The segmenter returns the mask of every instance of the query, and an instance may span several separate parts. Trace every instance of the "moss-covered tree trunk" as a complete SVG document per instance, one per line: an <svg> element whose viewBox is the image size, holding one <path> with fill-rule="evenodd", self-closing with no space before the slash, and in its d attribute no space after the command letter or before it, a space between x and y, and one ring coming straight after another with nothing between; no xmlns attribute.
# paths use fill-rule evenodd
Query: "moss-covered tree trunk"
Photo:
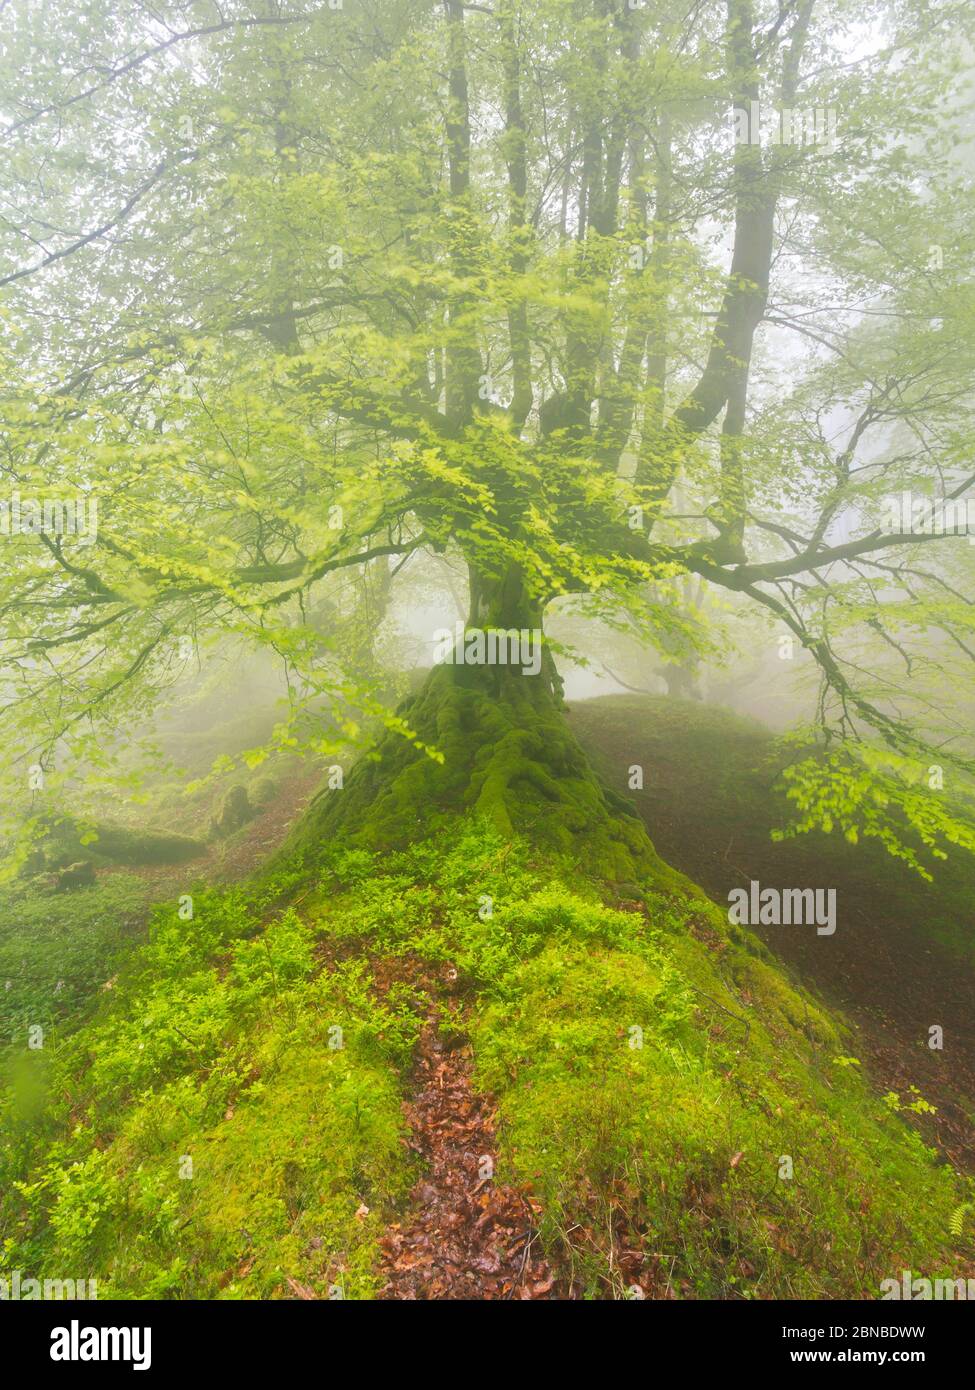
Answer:
<svg viewBox="0 0 975 1390"><path fill-rule="evenodd" d="M662 867L632 806L598 782L570 726L554 661L544 646L535 674L515 662L460 664L461 641L449 661L433 667L421 688L396 710L415 738L385 732L373 750L358 761L341 788L319 792L295 838L306 847L339 837L368 848L405 844L432 834L450 818L466 811L483 817L507 835L524 833L537 843L583 860L589 870L611 880L639 881L651 873L659 880ZM543 605L528 595L517 567L494 579L472 569L469 633L493 629L541 636Z"/></svg>

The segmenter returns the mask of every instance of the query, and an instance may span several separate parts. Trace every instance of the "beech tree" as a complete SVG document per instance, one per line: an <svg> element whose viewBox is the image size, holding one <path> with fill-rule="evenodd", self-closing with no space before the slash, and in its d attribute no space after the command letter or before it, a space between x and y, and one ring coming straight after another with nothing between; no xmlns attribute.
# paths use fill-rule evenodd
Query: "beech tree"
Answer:
<svg viewBox="0 0 975 1390"><path fill-rule="evenodd" d="M378 719L387 732L342 791L318 803L312 834L355 816L376 836L408 835L417 818L459 805L599 846L614 873L633 872L627 820L594 781L563 717L551 649L537 678L511 667L443 666L396 712L343 660L343 637L310 617L350 574L395 594L399 572L437 554L467 567L471 627L542 630L552 604L576 602L670 654L706 646L707 627L682 599L689 576L751 602L819 665L818 750L790 770L798 825L877 835L925 871L917 846L975 845L964 814L975 754L961 711L938 690L963 687L975 658L971 547L932 522L919 533L891 528L891 496L964 499L972 488L973 208L965 67L975 15L951 0L726 0L684 6L664 0L159 0L12 0L4 9L0 249L3 490L29 520L3 541L4 770L20 807L39 782L105 771L120 729L144 716L214 634L241 636L278 653L288 666L293 715L280 737L325 753ZM45 499L97 501L97 534L77 535L39 521Z"/></svg>

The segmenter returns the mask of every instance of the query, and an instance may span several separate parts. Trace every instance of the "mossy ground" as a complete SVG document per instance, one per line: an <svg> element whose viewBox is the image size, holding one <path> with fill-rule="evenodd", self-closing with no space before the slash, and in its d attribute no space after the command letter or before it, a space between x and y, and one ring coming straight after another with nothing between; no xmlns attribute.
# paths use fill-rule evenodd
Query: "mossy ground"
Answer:
<svg viewBox="0 0 975 1390"><path fill-rule="evenodd" d="M9 1048L4 1107L3 1266L96 1277L101 1297L288 1297L290 1277L312 1284L323 1298L333 1286L352 1298L373 1292L377 1216L405 1193L409 1176L402 1158L398 1071L413 1038L413 1016L394 1017L372 1000L357 965L325 971L315 953L315 934L292 909L267 914L269 898L287 884L280 879L256 897L233 891L197 895L192 921L181 920L176 905L158 909L149 944L132 955L110 992L100 995L95 1017L71 1032L71 1018L50 1029L41 1049Z"/></svg>
<svg viewBox="0 0 975 1390"><path fill-rule="evenodd" d="M68 816L54 820L37 842L24 867L25 875L62 868L76 861L89 860L96 866L115 865L135 866L144 865L182 864L201 856L206 848L202 841L182 834L100 823L88 824Z"/></svg>
<svg viewBox="0 0 975 1390"><path fill-rule="evenodd" d="M355 766L341 791L323 791L312 805L289 848L308 853L339 838L367 848L403 846L450 828L459 814L471 812L506 836L520 833L548 852L578 856L592 874L607 881L634 881L649 875L693 891L693 885L668 867L655 852L631 803L608 789L593 772L564 717L562 705L542 678L524 677L501 668L444 666L435 668L418 692L403 702L396 714L414 733L417 743L390 732Z"/></svg>
<svg viewBox="0 0 975 1390"><path fill-rule="evenodd" d="M89 1011L100 987L114 972L117 962L125 959L135 944L144 941L149 902L148 886L133 874L121 873L103 879L96 888L65 894L35 893L26 882L0 884L0 1040L26 1039L29 1026L56 1027L69 1018L83 1018Z"/></svg>
<svg viewBox="0 0 975 1390"><path fill-rule="evenodd" d="M949 1227L969 1187L862 1078L843 1022L791 984L765 948L657 857L639 821L600 787L554 703L517 688L502 698L448 670L436 673L406 714L417 733L440 747L442 763L402 741L382 743L336 793L321 796L282 855L248 887L195 892L191 919L174 901L158 905L148 942L130 945L109 990L84 974L75 1000L49 1017L42 1048L27 1049L21 1015L5 1053L0 1139L0 1268L42 1277L97 1277L102 1298L370 1298L379 1291L381 1231L403 1215L416 1173L401 1114L419 1033L434 1003L446 1037L463 1037L473 1050L475 1084L497 1097L502 1180L529 1191L540 1210L544 1247L582 1297L625 1297L624 1265L655 1295L688 1298L877 1298L881 1280L908 1268L931 1278L970 1270L972 1242ZM447 969L457 978L453 995L432 999L428 982ZM75 912L98 896L102 886L72 895Z"/></svg>
<svg viewBox="0 0 975 1390"><path fill-rule="evenodd" d="M738 866L761 864L770 881L793 884L820 882L842 885L846 921L879 913L894 924L910 927L975 966L975 876L970 855L959 849L940 862L921 851L921 859L935 876L931 884L869 838L850 845L838 830L829 835L817 832L773 843L772 832L786 823L791 809L780 782L781 770L797 757L796 749L778 742L765 726L721 708L662 696L615 695L573 704L567 719L601 778L612 788L625 789L628 765L639 762L644 770L644 789L626 794L639 805L658 852L723 901Z"/></svg>
<svg viewBox="0 0 975 1390"><path fill-rule="evenodd" d="M842 1025L789 985L760 946L700 903L647 881L640 903L604 906L597 885L568 863L475 818L460 818L447 834L392 854L337 847L317 866L282 868L258 890L202 894L188 923L172 907L159 910L150 943L135 954L90 1021L51 1039L8 1095L4 1182L2 1265L44 1275L96 1276L102 1297L370 1297L377 1292L378 1234L401 1210L415 1173L404 1144L400 1103L409 1085L411 1056L428 1001L406 983L380 994L371 987L372 972L390 959L416 963L418 980L448 963L458 971L462 999L441 1007L444 1030L464 1029L473 1047L477 1082L499 1098L503 1178L529 1189L541 1204L546 1247L571 1267L579 1294L620 1297L619 1243L641 1250L652 1289L675 1297L876 1297L880 1280L907 1267L934 1276L963 1269L967 1250L948 1235L950 1215L964 1195L959 1180L847 1063ZM29 1134L20 1109L33 1086Z"/></svg>

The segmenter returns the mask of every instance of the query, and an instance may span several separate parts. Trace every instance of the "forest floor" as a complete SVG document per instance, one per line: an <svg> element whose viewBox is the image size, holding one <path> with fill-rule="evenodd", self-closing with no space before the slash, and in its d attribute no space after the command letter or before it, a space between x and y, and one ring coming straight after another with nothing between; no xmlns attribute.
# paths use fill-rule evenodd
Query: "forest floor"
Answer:
<svg viewBox="0 0 975 1390"><path fill-rule="evenodd" d="M472 1086L472 1049L463 1038L444 1039L434 1008L420 1033L409 1096L403 1107L410 1135L407 1146L423 1167L402 1221L392 1224L381 1242L383 1288L379 1297L386 1300L448 1299L527 1300L567 1296L540 1252L536 1202L527 1194L493 1180L497 1153L495 1100ZM230 839L211 841L206 853L184 865L154 865L102 868L99 878L126 871L144 880L156 899L183 891L189 878L214 883L245 879L279 847L320 784L319 771L300 772L283 782L276 796ZM393 983L405 984L432 998L449 990L449 984L432 976L410 957L400 959L376 958L369 960L376 989L381 998ZM473 1187L467 1175L476 1170L485 1174Z"/></svg>
<svg viewBox="0 0 975 1390"><path fill-rule="evenodd" d="M662 858L694 880L724 908L729 890L756 879L764 886L828 886L837 889L838 930L829 938L807 928L754 928L797 981L843 1012L856 1031L852 1049L876 1091L898 1093L904 1105L923 1097L937 1112L916 1118L922 1133L960 1170L975 1172L975 1025L975 973L930 931L923 904L939 902L940 886L921 885L872 846L853 847L823 836L775 844L769 837L777 817L773 739L763 728L712 708L663 698L619 696L574 704L568 718L607 785L634 801ZM454 992L449 979L408 956L367 960L380 998L394 985L407 987L429 1003L405 1090L406 1145L420 1172L404 1210L380 1237L380 1299L567 1299L580 1295L564 1259L551 1265L541 1253L538 1204L531 1192L493 1180L499 1145L496 1098L475 1086L471 1043L463 1030L453 1037L440 1027L438 1006ZM241 830L187 865L136 868L156 897L171 896L192 881L227 882L246 878L272 855L315 791L319 774L309 769L283 782L276 796ZM615 1244L623 1284L644 1278L646 1297L674 1297L668 1281L648 1268L620 1229ZM629 791L626 773L635 762L644 768L644 790ZM944 1031L944 1050L927 1047L928 1029L937 1023ZM940 901L938 922L954 909Z"/></svg>
<svg viewBox="0 0 975 1390"><path fill-rule="evenodd" d="M970 878L952 869L928 885L870 846L819 837L773 844L777 747L765 730L712 707L618 696L574 706L568 716L605 783L636 801L662 857L686 874L604 886L575 861L553 861L531 841L467 816L396 852L322 843L305 863L275 857L319 780L313 766L274 767L276 790L247 825L183 864L100 872L93 888L12 898L0 949L8 1025L39 1019L59 1043L30 1075L46 1117L27 1136L17 1107L0 1108L0 1231L21 1267L57 1271L67 1251L119 1297L482 1300L873 1297L891 1271L970 1269L969 1204L975 1073L969 1014L972 995ZM753 878L769 886L832 886L838 893L837 933L765 928L768 957L751 937L726 929L727 892ZM175 797L156 816L170 827L200 830L215 808L178 806ZM191 922L174 910L182 893L200 897ZM632 797L627 772L641 763L645 790ZM944 1051L928 1050L928 1028L944 1028ZM19 1086L19 1051L2 1059ZM816 992L853 1024L819 1008ZM192 1154L193 1183L176 1167Z"/></svg>
<svg viewBox="0 0 975 1390"><path fill-rule="evenodd" d="M838 928L832 937L796 925L752 928L803 985L846 1014L856 1029L858 1055L877 1087L910 1098L912 1086L938 1110L921 1127L956 1166L975 1172L975 970L932 933L930 920L956 909L956 925L975 941L975 897L970 870L966 893L946 898L938 869L935 884L928 884L873 845L819 835L775 843L769 838L782 809L772 790L776 777L772 737L763 727L722 710L663 697L611 696L573 704L570 717L574 730L609 785L634 801L662 858L702 886L723 907L732 888L747 887L750 880L775 887L825 886L837 890ZM628 769L638 763L644 770L643 790L628 790ZM943 1050L928 1047L930 1027L943 1028ZM953 874L947 888L959 885Z"/></svg>
<svg viewBox="0 0 975 1390"><path fill-rule="evenodd" d="M729 890L755 879L764 885L801 887L814 882L836 888L841 924L832 938L794 927L755 927L756 933L803 985L819 993L826 1003L845 1012L857 1031L863 1061L878 1087L909 1097L913 1087L938 1110L924 1129L956 1166L975 1172L975 970L931 934L926 915L941 890L940 880L929 886L877 848L821 835L774 843L769 836L777 821L773 766L768 761L774 738L761 726L724 711L666 697L612 696L574 704L571 719L576 733L610 785L634 801L661 856L724 904ZM244 876L275 847L313 794L316 776L286 782L276 799L227 846L219 845L193 868L224 881ZM636 762L644 768L644 790L629 791L625 770ZM975 895L969 895L964 926L975 940ZM926 1044L933 1024L943 1028L944 1048L934 1050Z"/></svg>
<svg viewBox="0 0 975 1390"><path fill-rule="evenodd" d="M153 898L158 899L185 891L187 883L199 880L211 884L228 883L249 878L283 842L289 829L299 818L321 783L321 769L296 764L296 770L282 782L275 795L238 831L228 838L209 840L205 853L182 864L113 865L96 870L98 879L121 873L137 876L150 886Z"/></svg>
<svg viewBox="0 0 975 1390"><path fill-rule="evenodd" d="M556 1280L538 1246L537 1204L526 1194L493 1180L497 1161L496 1102L472 1086L472 1052L469 1044L444 1040L433 1013L420 1034L411 1097L403 1106L410 1133L409 1146L424 1169L411 1194L411 1208L403 1221L392 1224L382 1239L384 1285L379 1298L393 1301L438 1299L523 1300L565 1296L554 1288ZM472 1185L468 1176L476 1172L480 1179Z"/></svg>

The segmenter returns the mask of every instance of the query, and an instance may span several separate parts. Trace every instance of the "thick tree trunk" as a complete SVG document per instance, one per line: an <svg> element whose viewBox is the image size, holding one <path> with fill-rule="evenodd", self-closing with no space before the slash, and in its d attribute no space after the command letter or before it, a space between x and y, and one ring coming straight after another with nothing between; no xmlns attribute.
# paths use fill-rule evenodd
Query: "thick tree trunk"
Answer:
<svg viewBox="0 0 975 1390"><path fill-rule="evenodd" d="M470 594L468 628L474 630L526 634L532 651L541 650L541 667L537 675L524 677L521 672L508 666L497 666L494 680L487 682L498 695L509 685L509 677L541 681L560 706L562 701L563 685L553 659L544 642L544 604L526 590L523 573L517 565L511 564L501 576L488 576L469 566Z"/></svg>
<svg viewBox="0 0 975 1390"><path fill-rule="evenodd" d="M562 854L608 880L640 883L674 876L659 860L633 807L598 781L569 725L555 664L545 651L537 674L516 664L462 664L457 660L434 666L418 693L404 701L396 713L414 736L384 732L372 753L361 757L340 789L324 790L313 801L291 844L313 855L319 845L338 839L370 849L406 845L439 832L460 814L480 818L505 836L524 834L541 847ZM472 574L470 630L493 628L541 633L543 606L526 593L522 577L513 567L500 577Z"/></svg>
<svg viewBox="0 0 975 1390"><path fill-rule="evenodd" d="M668 696L675 698L700 700L702 698L697 682L697 673L693 666L674 663L665 667L662 674L666 684Z"/></svg>
<svg viewBox="0 0 975 1390"><path fill-rule="evenodd" d="M511 564L500 577L484 575L474 566L469 566L470 588L470 609L469 622L471 627L541 627L543 610L541 602L531 597L526 590L523 574L517 565Z"/></svg>

